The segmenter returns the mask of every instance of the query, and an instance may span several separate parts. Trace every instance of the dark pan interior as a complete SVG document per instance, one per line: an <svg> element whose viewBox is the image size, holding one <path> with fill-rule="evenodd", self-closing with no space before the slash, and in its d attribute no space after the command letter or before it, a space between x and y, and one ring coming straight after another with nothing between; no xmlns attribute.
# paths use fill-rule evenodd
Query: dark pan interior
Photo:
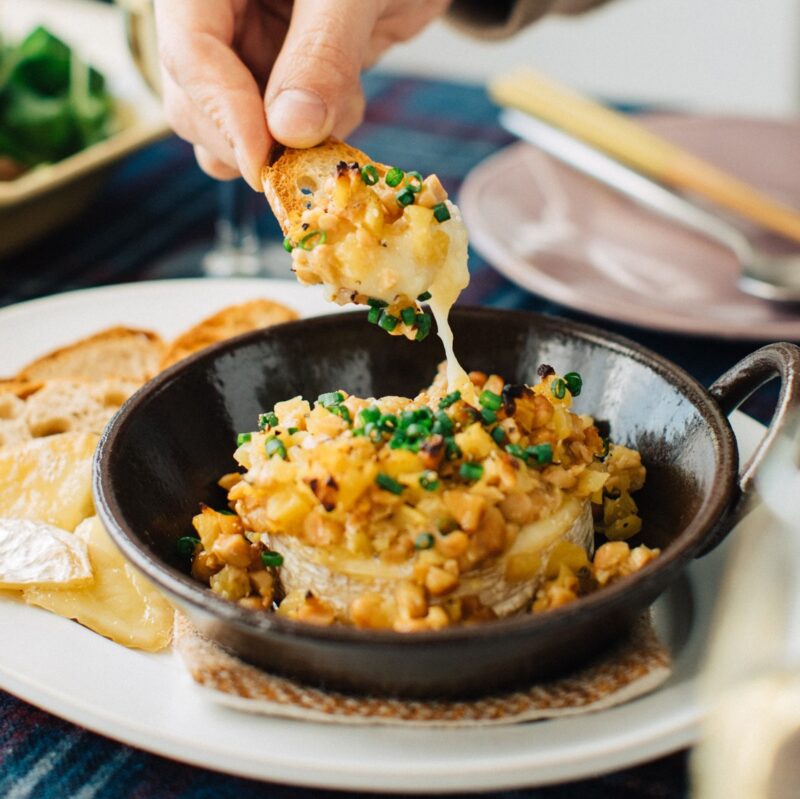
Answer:
<svg viewBox="0 0 800 799"><path fill-rule="evenodd" d="M175 566L175 540L191 531L190 520L201 502L219 506L224 498L216 479L237 466L232 458L237 432L255 429L258 413L298 393L313 401L321 393L339 388L361 396L415 393L430 382L442 357L441 343L434 334L421 344L395 338L368 324L361 313L326 317L249 335L219 346L162 375L128 403L112 425L102 446L96 482L101 510L106 522L123 530L114 537L137 564L157 568L156 580L172 591L180 583L183 600L191 579L156 562L161 559ZM651 602L701 544L703 535L729 499L736 465L731 431L706 393L678 369L648 353L598 331L531 314L483 309L462 309L452 315L457 352L465 368L499 373L511 382L535 382L538 364L549 363L559 372L579 371L585 387L574 408L609 424L613 440L639 448L649 472L646 488L636 496L644 519L643 542L666 549L660 569L631 603L606 601L608 614ZM227 630L216 636L236 650L236 637ZM232 623L240 629L251 623L237 616ZM244 648L241 653L253 661L261 658ZM475 686L465 685L465 693L474 692Z"/></svg>

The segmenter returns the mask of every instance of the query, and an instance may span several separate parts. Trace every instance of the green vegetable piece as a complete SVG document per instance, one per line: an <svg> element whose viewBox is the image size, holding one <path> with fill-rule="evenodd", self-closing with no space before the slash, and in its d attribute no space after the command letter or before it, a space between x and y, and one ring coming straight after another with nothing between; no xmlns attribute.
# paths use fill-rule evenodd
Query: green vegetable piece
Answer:
<svg viewBox="0 0 800 799"><path fill-rule="evenodd" d="M497 415L496 411L484 407L481 411L481 417L484 424L488 425L492 424L497 421Z"/></svg>
<svg viewBox="0 0 800 799"><path fill-rule="evenodd" d="M441 223L450 219L451 215L447 206L444 202L438 204L433 207L433 214L436 220Z"/></svg>
<svg viewBox="0 0 800 799"><path fill-rule="evenodd" d="M419 295L418 294L417 300L420 302L425 302L431 299L432 295L431 292L427 291Z"/></svg>
<svg viewBox="0 0 800 799"><path fill-rule="evenodd" d="M557 378L551 382L551 392L553 396L557 399L561 399L565 398L567 386L565 382L562 378Z"/></svg>
<svg viewBox="0 0 800 799"><path fill-rule="evenodd" d="M398 418L393 414L382 414L379 419L378 424L380 430L384 432L392 432L396 430L398 426Z"/></svg>
<svg viewBox="0 0 800 799"><path fill-rule="evenodd" d="M385 181L388 186L393 188L398 186L402 182L404 175L403 171L396 167L392 167L386 172Z"/></svg>
<svg viewBox="0 0 800 799"><path fill-rule="evenodd" d="M246 443L250 441L252 437L252 434L248 432L244 433L239 433L237 436L237 447L239 447Z"/></svg>
<svg viewBox="0 0 800 799"><path fill-rule="evenodd" d="M390 332L394 330L399 322L399 318L383 311L378 322L378 326L385 331Z"/></svg>
<svg viewBox="0 0 800 799"><path fill-rule="evenodd" d="M484 468L482 464L471 462L466 462L461 464L459 471L459 475L463 478L470 481L476 481L480 479L484 472Z"/></svg>
<svg viewBox="0 0 800 799"><path fill-rule="evenodd" d="M439 486L438 473L432 470L427 470L421 474L419 478L419 482L422 488L427 491L436 491Z"/></svg>
<svg viewBox="0 0 800 799"><path fill-rule="evenodd" d="M483 390L479 396L479 402L482 407L495 411L499 410L502 406L502 399L500 395L488 390Z"/></svg>
<svg viewBox="0 0 800 799"><path fill-rule="evenodd" d="M367 185L374 185L379 181L379 176L376 167L368 163L361 170L361 177L363 182Z"/></svg>
<svg viewBox="0 0 800 799"><path fill-rule="evenodd" d="M260 557L263 565L268 568L272 568L279 567L283 564L284 560L283 556L279 553L271 550L268 550L261 552Z"/></svg>
<svg viewBox="0 0 800 799"><path fill-rule="evenodd" d="M379 472L375 479L376 484L382 489L396 495L400 495L404 489L404 486L385 473Z"/></svg>
<svg viewBox="0 0 800 799"><path fill-rule="evenodd" d="M201 540L194 536L183 536L178 539L176 543L176 550L179 555L186 558L191 557L197 552L199 547L201 547Z"/></svg>
<svg viewBox="0 0 800 799"><path fill-rule="evenodd" d="M319 245L325 244L327 240L327 232L320 230L312 230L307 233L298 241L297 246L302 249L308 251L312 250Z"/></svg>
<svg viewBox="0 0 800 799"><path fill-rule="evenodd" d="M420 550L424 550L432 548L435 540L433 535L431 533L423 532L416 536L414 544L416 549Z"/></svg>
<svg viewBox="0 0 800 799"><path fill-rule="evenodd" d="M417 333L414 340L420 341L424 340L430 334L432 323L431 316L426 313L421 313L416 315L415 322L417 329Z"/></svg>
<svg viewBox="0 0 800 799"><path fill-rule="evenodd" d="M287 252L291 253L294 248L294 244L289 236L286 236L283 241L283 247Z"/></svg>
<svg viewBox="0 0 800 799"><path fill-rule="evenodd" d="M423 181L423 176L417 171L412 171L407 173L405 183L408 190L415 194L421 192Z"/></svg>
<svg viewBox="0 0 800 799"><path fill-rule="evenodd" d="M552 445L548 442L527 447L525 451L527 456L528 461L534 460L538 466L543 466L552 462L553 454Z"/></svg>
<svg viewBox="0 0 800 799"><path fill-rule="evenodd" d="M371 407L363 409L359 412L358 417L359 421L364 425L371 422L377 422L381 416L381 410L376 406L371 406Z"/></svg>
<svg viewBox="0 0 800 799"><path fill-rule="evenodd" d="M563 378L569 390L573 397L579 396L582 390L583 382L581 375L576 372L570 372L565 374Z"/></svg>
<svg viewBox="0 0 800 799"><path fill-rule="evenodd" d="M277 454L280 457L285 460L287 457L287 453L284 443L276 436L272 436L265 441L265 451L268 457L272 457Z"/></svg>
<svg viewBox="0 0 800 799"><path fill-rule="evenodd" d="M506 442L508 437L506 432L504 428L500 426L496 426L491 432L491 436L497 445L502 447Z"/></svg>
<svg viewBox="0 0 800 799"><path fill-rule="evenodd" d="M367 303L370 307L377 308L382 308L387 307L388 303L382 300L374 298L368 298Z"/></svg>
<svg viewBox="0 0 800 799"><path fill-rule="evenodd" d="M450 406L462 398L459 389L448 394L440 400L439 405L439 409L444 409Z"/></svg>
<svg viewBox="0 0 800 799"><path fill-rule="evenodd" d="M275 412L261 413L258 418L258 428L263 431L265 428L270 427L274 428L279 425L279 420Z"/></svg>
<svg viewBox="0 0 800 799"><path fill-rule="evenodd" d="M383 312L381 308L377 307L371 307L368 312L367 318L370 323L374 324L378 324L381 316Z"/></svg>
<svg viewBox="0 0 800 799"><path fill-rule="evenodd" d="M511 443L506 446L506 451L513 456L525 461L527 458L525 451L520 445Z"/></svg>
<svg viewBox="0 0 800 799"><path fill-rule="evenodd" d="M404 207L414 203L415 195L413 191L408 188L404 188L395 195L395 199L399 206Z"/></svg>
<svg viewBox="0 0 800 799"><path fill-rule="evenodd" d="M317 401L319 404L326 408L342 403L345 399L343 393L339 391L331 392L324 393L318 396Z"/></svg>
<svg viewBox="0 0 800 799"><path fill-rule="evenodd" d="M400 314L400 317L403 323L409 327L414 326L416 317L416 310L410 306L403 309Z"/></svg>

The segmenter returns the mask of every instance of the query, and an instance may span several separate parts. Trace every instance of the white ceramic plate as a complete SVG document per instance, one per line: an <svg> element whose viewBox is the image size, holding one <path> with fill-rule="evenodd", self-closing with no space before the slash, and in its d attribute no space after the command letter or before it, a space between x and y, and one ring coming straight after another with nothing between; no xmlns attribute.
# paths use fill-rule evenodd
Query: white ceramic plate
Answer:
<svg viewBox="0 0 800 799"><path fill-rule="evenodd" d="M71 622L10 599L0 599L0 640L15 642L0 648L0 687L48 711L110 737L182 761L245 776L314 787L427 793L511 788L575 779L632 765L693 744L702 712L695 694L698 669L727 546L723 546L689 568L687 577L658 601L655 609L657 628L671 644L675 659L673 677L657 692L622 706L585 716L508 727L461 730L379 728L317 724L248 715L205 701L173 654L146 654L123 648ZM82 291L29 302L0 311L0 340L16 343L0 352L0 374L13 372L28 360L71 339L115 323L148 326L169 337L225 304L256 296L268 296L310 315L332 311L317 292L287 281L231 280L189 280L142 283ZM759 440L764 428L738 412L733 420L742 453L746 456Z"/></svg>

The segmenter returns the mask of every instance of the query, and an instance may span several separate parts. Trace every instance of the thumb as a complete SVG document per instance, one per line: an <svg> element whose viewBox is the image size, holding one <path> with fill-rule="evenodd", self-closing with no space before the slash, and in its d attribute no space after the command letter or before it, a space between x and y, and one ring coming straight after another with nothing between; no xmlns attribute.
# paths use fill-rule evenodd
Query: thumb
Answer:
<svg viewBox="0 0 800 799"><path fill-rule="evenodd" d="M289 29L283 46L270 76L265 99L268 126L273 137L285 145L293 147L310 147L323 140L333 132L355 127L363 109L359 78L381 3L361 0L295 0Z"/></svg>

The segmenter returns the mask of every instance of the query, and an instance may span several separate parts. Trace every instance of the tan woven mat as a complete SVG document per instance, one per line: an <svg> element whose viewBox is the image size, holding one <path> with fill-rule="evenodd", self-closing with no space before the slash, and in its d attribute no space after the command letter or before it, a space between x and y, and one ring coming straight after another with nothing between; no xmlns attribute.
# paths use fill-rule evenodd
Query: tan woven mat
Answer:
<svg viewBox="0 0 800 799"><path fill-rule="evenodd" d="M641 619L627 639L592 663L567 676L536 684L527 688L470 700L422 701L353 696L312 688L286 678L269 674L242 662L203 636L181 615L177 613L175 645L192 677L215 702L253 713L330 723L465 727L470 726L511 724L596 711L626 702L650 692L662 684L670 675L670 654L655 633L648 616Z"/></svg>

